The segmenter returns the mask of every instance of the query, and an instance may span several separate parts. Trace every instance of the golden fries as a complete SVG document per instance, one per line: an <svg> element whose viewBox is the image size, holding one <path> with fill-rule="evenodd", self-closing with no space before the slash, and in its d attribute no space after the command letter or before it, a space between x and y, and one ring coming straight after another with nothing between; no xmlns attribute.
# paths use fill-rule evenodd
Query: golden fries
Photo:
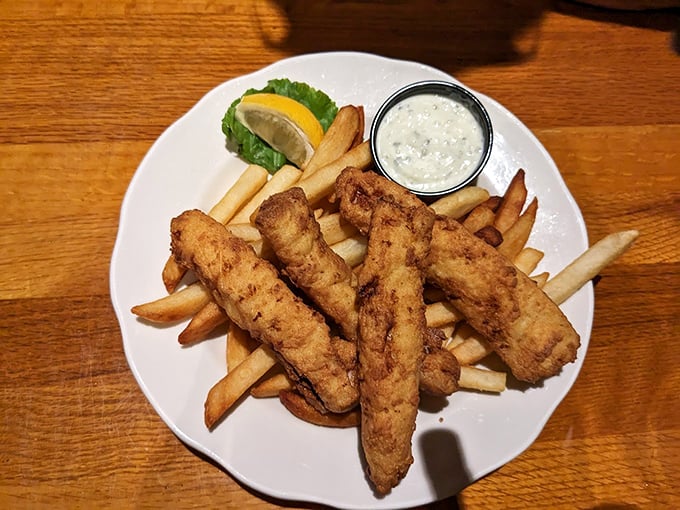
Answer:
<svg viewBox="0 0 680 510"><path fill-rule="evenodd" d="M131 310L132 313L151 322L164 323L168 323L182 320L194 314L209 302L211 298L210 294L201 283L194 283L174 293L153 301L143 304L134 306Z"/></svg>
<svg viewBox="0 0 680 510"><path fill-rule="evenodd" d="M350 150L353 146L355 140L363 138L364 121L363 108L347 105L340 108L335 118L329 127L322 140L313 155L304 168L304 178L309 177L320 168L333 162Z"/></svg>
<svg viewBox="0 0 680 510"><path fill-rule="evenodd" d="M513 262L516 267L525 274L530 275L536 268L544 256L543 252L534 248L529 247L525 247L514 257Z"/></svg>
<svg viewBox="0 0 680 510"><path fill-rule="evenodd" d="M343 219L339 213L333 213L320 216L318 220L321 232L327 244L332 245L345 240L357 234L357 229Z"/></svg>
<svg viewBox="0 0 680 510"><path fill-rule="evenodd" d="M463 319L462 315L452 304L447 301L438 301L440 302L433 303L426 306L426 319L428 327L439 327L455 323Z"/></svg>
<svg viewBox="0 0 680 510"><path fill-rule="evenodd" d="M503 392L506 388L506 383L507 375L503 372L496 371L467 366L461 366L459 382L459 387L463 388L487 392Z"/></svg>
<svg viewBox="0 0 680 510"><path fill-rule="evenodd" d="M257 165L249 165L233 186L229 189L219 202L210 209L208 215L222 223L228 223L236 213L254 194L258 192L267 181L269 173L265 169Z"/></svg>
<svg viewBox="0 0 680 510"><path fill-rule="evenodd" d="M489 192L483 188L475 186L469 186L435 201L429 206L438 214L448 216L457 219L462 217L476 207L489 199Z"/></svg>
<svg viewBox="0 0 680 510"><path fill-rule="evenodd" d="M249 354L246 358L210 389L205 404L204 420L207 427L212 428L243 394L271 368L277 363L276 357L268 347L262 345Z"/></svg>
<svg viewBox="0 0 680 510"><path fill-rule="evenodd" d="M498 248L499 252L512 260L524 247L530 236L537 214L538 202L535 197L526 209L514 223L503 232L503 241Z"/></svg>
<svg viewBox="0 0 680 510"><path fill-rule="evenodd" d="M536 275L531 276L531 278L536 284L539 288L543 288L549 278L549 273L547 272L543 272Z"/></svg>
<svg viewBox="0 0 680 510"><path fill-rule="evenodd" d="M488 342L477 332L473 332L469 336L465 337L454 336L450 345L449 350L456 358L462 366L471 365L481 360L493 352L493 350Z"/></svg>
<svg viewBox="0 0 680 510"><path fill-rule="evenodd" d="M281 391L294 389L293 385L288 376L284 372L279 372L268 377L261 381L251 388L250 395L256 398L264 398L277 397Z"/></svg>
<svg viewBox="0 0 680 510"><path fill-rule="evenodd" d="M184 276L186 272L185 268L181 267L171 255L167 260L162 271L162 280L167 291L170 293L174 292Z"/></svg>
<svg viewBox="0 0 680 510"><path fill-rule="evenodd" d="M350 267L356 267L364 260L367 249L367 241L365 237L358 235L346 239L330 246L333 251L343 258Z"/></svg>
<svg viewBox="0 0 680 510"><path fill-rule="evenodd" d="M228 222L245 203L267 182L268 172L263 168L257 165L249 165L233 186L229 189L219 202L212 207L209 213L210 216L223 223ZM184 268L181 268L171 256L167 261L162 272L162 279L167 291L172 294L185 273Z"/></svg>
<svg viewBox="0 0 680 510"><path fill-rule="evenodd" d="M180 344L185 345L198 342L204 339L219 326L227 322L228 318L222 309L213 301L210 301L198 311L197 311L183 331L179 334L178 339Z"/></svg>
<svg viewBox="0 0 680 510"><path fill-rule="evenodd" d="M480 204L471 210L463 222L463 224L470 232L474 233L487 226L493 225L495 217L495 213L483 204Z"/></svg>
<svg viewBox="0 0 680 510"><path fill-rule="evenodd" d="M231 218L230 223L250 223L252 218L260 204L267 198L273 194L286 190L295 184L300 178L302 174L301 170L291 165L284 165L265 183L235 215Z"/></svg>
<svg viewBox="0 0 680 510"><path fill-rule="evenodd" d="M527 189L525 185L525 172L521 168L514 176L509 185L498 207L494 224L499 231L503 233L515 223L518 219L524 206L527 195Z"/></svg>
<svg viewBox="0 0 680 510"><path fill-rule="evenodd" d="M228 231L234 235L238 237L251 244L263 241L262 240L262 237L258 229L249 223L230 223L225 226Z"/></svg>
<svg viewBox="0 0 680 510"><path fill-rule="evenodd" d="M554 302L561 304L608 265L624 253L633 243L639 235L638 230L629 230L611 234L597 242L545 284L543 290Z"/></svg>
<svg viewBox="0 0 680 510"><path fill-rule="evenodd" d="M252 338L249 333L242 329L232 322L227 336L226 353L226 358L227 370L230 371L237 367L242 362L260 345Z"/></svg>
<svg viewBox="0 0 680 510"><path fill-rule="evenodd" d="M332 162L320 168L308 177L303 177L297 184L305 193L310 204L313 205L330 194L333 189L336 179L341 172L348 167L355 167L361 169L367 169L372 163L372 157L368 141L364 141Z"/></svg>

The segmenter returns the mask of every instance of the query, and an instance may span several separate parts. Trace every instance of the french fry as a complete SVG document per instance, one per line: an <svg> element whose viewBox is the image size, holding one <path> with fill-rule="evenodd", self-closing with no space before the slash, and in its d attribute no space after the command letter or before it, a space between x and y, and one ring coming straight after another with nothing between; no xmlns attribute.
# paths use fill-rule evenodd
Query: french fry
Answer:
<svg viewBox="0 0 680 510"><path fill-rule="evenodd" d="M258 192L264 185L267 181L269 175L266 169L257 165L251 164L245 170L234 184L225 194L220 201L211 208L208 215L220 222L224 224L230 221L240 208Z"/></svg>
<svg viewBox="0 0 680 510"><path fill-rule="evenodd" d="M364 141L332 162L316 170L311 176L302 178L297 184L305 193L310 204L313 205L320 200L330 194L334 187L336 179L343 170L348 167L355 167L363 170L369 167L372 163L372 157L368 140Z"/></svg>
<svg viewBox="0 0 680 510"><path fill-rule="evenodd" d="M543 272L538 274L537 274L530 277L536 284L539 288L544 288L544 287L547 282L549 278L549 273L547 272Z"/></svg>
<svg viewBox="0 0 680 510"><path fill-rule="evenodd" d="M262 380L250 389L250 395L256 398L266 398L277 397L281 391L288 390L292 390L294 387L288 376L284 372L279 372Z"/></svg>
<svg viewBox="0 0 680 510"><path fill-rule="evenodd" d="M425 314L428 327L439 327L455 323L463 319L462 315L452 304L447 301L441 301L426 305L426 310Z"/></svg>
<svg viewBox="0 0 680 510"><path fill-rule="evenodd" d="M229 221L229 223L252 223L251 219L262 202L271 195L279 192L284 191L294 185L301 177L302 171L291 165L283 165L238 211Z"/></svg>
<svg viewBox="0 0 680 510"><path fill-rule="evenodd" d="M248 243L253 249L258 257L265 259L270 260L272 259L273 253L271 246L263 240L257 241L252 241Z"/></svg>
<svg viewBox="0 0 680 510"><path fill-rule="evenodd" d="M505 233L519 218L527 197L527 189L525 183L525 172L521 168L513 177L503 197L496 213L495 225L501 233Z"/></svg>
<svg viewBox="0 0 680 510"><path fill-rule="evenodd" d="M297 392L290 390L284 390L279 393L280 401L293 415L305 421L316 425L328 427L342 428L357 427L360 423L360 412L358 408L342 413L327 413L323 414L312 406Z"/></svg>
<svg viewBox="0 0 680 510"><path fill-rule="evenodd" d="M488 342L477 332L473 332L470 336L464 338L460 336L455 335L447 348L448 348L462 366L472 365L489 355L493 350Z"/></svg>
<svg viewBox="0 0 680 510"><path fill-rule="evenodd" d="M433 202L430 206L437 214L448 216L457 219L462 217L477 206L490 198L489 192L483 188L475 186L470 186L443 197Z"/></svg>
<svg viewBox="0 0 680 510"><path fill-rule="evenodd" d="M210 389L205 402L204 421L208 428L212 428L243 394L265 374L277 361L272 351L266 345L261 345L251 353L246 358Z"/></svg>
<svg viewBox="0 0 680 510"><path fill-rule="evenodd" d="M443 334L446 339L450 339L452 336L454 332L456 326L454 322L450 324L446 324L439 327Z"/></svg>
<svg viewBox="0 0 680 510"><path fill-rule="evenodd" d="M504 391L506 387L507 373L467 366L461 366L460 375L458 383L460 388L488 392L492 392L499 393Z"/></svg>
<svg viewBox="0 0 680 510"><path fill-rule="evenodd" d="M358 235L346 239L330 246L332 250L345 260L346 263L351 267L355 267L362 263L365 257L367 248L367 241L365 237Z"/></svg>
<svg viewBox="0 0 680 510"><path fill-rule="evenodd" d="M304 179L315 173L318 169L331 163L350 150L357 136L363 137L363 115L361 115L359 108L351 105L346 105L339 109L333 121L329 127L308 163L304 167Z"/></svg>
<svg viewBox="0 0 680 510"><path fill-rule="evenodd" d="M348 222L343 219L339 213L333 213L321 216L318 220L321 232L327 244L332 245L342 241L357 234L357 229Z"/></svg>
<svg viewBox="0 0 680 510"><path fill-rule="evenodd" d="M453 336L446 340L442 347L450 351L459 345L464 341L460 339Z"/></svg>
<svg viewBox="0 0 680 510"><path fill-rule="evenodd" d="M235 236L240 238L248 243L252 243L262 241L262 237L258 229L249 223L230 223L225 226L228 231Z"/></svg>
<svg viewBox="0 0 680 510"><path fill-rule="evenodd" d="M561 304L628 249L639 236L638 230L628 230L611 234L598 241L545 284L543 290L555 303Z"/></svg>
<svg viewBox="0 0 680 510"><path fill-rule="evenodd" d="M536 217L538 205L538 201L535 197L529 205L524 213L522 213L515 223L503 232L503 241L497 249L503 255L512 260L522 249L526 244L530 236Z"/></svg>
<svg viewBox="0 0 680 510"><path fill-rule="evenodd" d="M179 343L183 345L191 344L203 340L213 331L219 326L227 322L228 318L225 312L213 301L210 301L198 311L180 334L178 338Z"/></svg>
<svg viewBox="0 0 680 510"><path fill-rule="evenodd" d="M174 257L170 256L167 260L162 271L162 280L167 292L169 293L173 293L186 273L186 269L178 264Z"/></svg>
<svg viewBox="0 0 680 510"><path fill-rule="evenodd" d="M358 123L359 129L357 130L355 138L352 143L351 148L356 147L364 141L364 136L365 114L364 107L361 105L356 106L359 117Z"/></svg>
<svg viewBox="0 0 680 510"><path fill-rule="evenodd" d="M495 217L495 213L485 205L481 204L471 210L463 222L463 226L469 230L467 231L474 233L487 226L493 225Z"/></svg>
<svg viewBox="0 0 680 510"><path fill-rule="evenodd" d="M544 252L540 250L530 247L525 247L514 257L513 262L516 267L526 275L530 275L536 268L544 256Z"/></svg>
<svg viewBox="0 0 680 510"><path fill-rule="evenodd" d="M495 213L497 213L501 203L502 203L503 197L502 197L498 195L494 195L492 196L491 196L485 201L483 203L484 206L490 209Z"/></svg>
<svg viewBox="0 0 680 510"><path fill-rule="evenodd" d="M462 343L463 343L463 340L454 336L452 336L446 340L442 347L450 351Z"/></svg>
<svg viewBox="0 0 680 510"><path fill-rule="evenodd" d="M209 302L211 298L209 291L200 283L196 282L180 290L153 301L138 305L132 307L131 312L136 315L152 322L161 323L168 323L182 320L194 314Z"/></svg>
<svg viewBox="0 0 680 510"><path fill-rule="evenodd" d="M234 369L248 357L260 344L253 339L248 332L242 329L232 322L227 335L226 350L226 358L227 370L230 371Z"/></svg>

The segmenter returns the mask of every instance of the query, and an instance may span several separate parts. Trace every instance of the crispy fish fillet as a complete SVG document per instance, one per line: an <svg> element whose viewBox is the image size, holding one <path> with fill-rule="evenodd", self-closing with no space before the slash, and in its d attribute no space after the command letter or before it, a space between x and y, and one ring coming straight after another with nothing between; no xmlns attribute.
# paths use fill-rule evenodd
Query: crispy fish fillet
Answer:
<svg viewBox="0 0 680 510"><path fill-rule="evenodd" d="M580 342L579 336L556 304L547 297L532 281L492 247L468 232L460 223L450 218L439 218L434 226L427 275L428 280L443 289L449 296L454 304L465 316L472 327L485 336L494 349L511 369L514 376L523 381L534 382L557 373L564 364L574 361Z"/></svg>
<svg viewBox="0 0 680 510"><path fill-rule="evenodd" d="M386 494L404 477L413 461L411 445L419 401L419 378L427 332L424 301L422 296L423 276L421 268L428 253L434 213L422 204L418 207L402 207L387 201L377 201L373 211L369 235L367 256L359 275L359 379L361 414L361 441L369 476L379 493Z"/></svg>
<svg viewBox="0 0 680 510"><path fill-rule="evenodd" d="M559 308L526 276L515 268L513 264L486 243L469 232L455 220L441 216L436 219L432 235L432 244L426 271L427 280L445 291L454 304L465 316L470 325L483 334L518 379L529 382L556 375L563 365L574 360L580 343L579 336ZM370 223L373 204L386 198L400 204L411 206L420 200L400 186L374 173L348 167L336 180L336 195L340 202L340 213L361 231L366 232Z"/></svg>
<svg viewBox="0 0 680 510"><path fill-rule="evenodd" d="M339 202L339 209L342 216L364 234L368 232L374 207L379 199L385 199L405 207L423 207L423 202L404 188L370 171L365 172L357 168L347 167L336 179L335 195Z"/></svg>
<svg viewBox="0 0 680 510"><path fill-rule="evenodd" d="M356 287L352 270L327 244L320 232L319 226L302 190L296 187L272 196L262 204L256 217L255 224L269 242L277 256L285 266L285 271L296 285L300 288L330 317L339 325L345 338L353 342L357 341L358 315ZM457 390L459 370L456 358L447 350L441 348L442 339L427 343L421 376L421 389L429 394L442 396L449 395ZM343 354L342 358L348 367L352 366L349 362L353 347L339 340L335 345ZM356 366L356 350L354 356Z"/></svg>
<svg viewBox="0 0 680 510"><path fill-rule="evenodd" d="M339 327L347 340L356 341L358 317L353 272L343 259L330 248L322 236L319 226L301 188L295 187L272 196L263 202L255 219L255 225L269 242L280 261L284 264L286 272L294 284L306 293Z"/></svg>
<svg viewBox="0 0 680 510"><path fill-rule="evenodd" d="M358 403L358 389L350 380L348 372L334 347L328 326L322 316L302 302L278 276L276 269L268 262L258 257L250 246L227 231L223 225L201 212L194 210L185 212L173 220L171 226L172 252L181 265L195 271L200 280L211 292L216 301L239 327L248 331L254 338L271 347L276 353L300 392L318 409L344 413Z"/></svg>

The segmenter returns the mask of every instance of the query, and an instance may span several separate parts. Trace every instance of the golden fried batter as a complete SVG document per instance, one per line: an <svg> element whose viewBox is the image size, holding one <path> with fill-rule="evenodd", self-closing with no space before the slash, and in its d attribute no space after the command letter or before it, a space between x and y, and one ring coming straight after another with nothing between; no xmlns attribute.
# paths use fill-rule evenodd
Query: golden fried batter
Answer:
<svg viewBox="0 0 680 510"><path fill-rule="evenodd" d="M285 271L296 285L301 289L330 317L339 325L345 338L353 342L357 341L358 311L353 273L341 257L331 250L321 235L318 224L301 189L296 187L274 195L266 200L261 206L255 220L255 225L269 241L277 256L285 266ZM456 391L459 372L456 359L449 351L436 347L430 342L426 349L421 376L421 390L434 395L449 395ZM356 364L356 352L353 345L338 339L334 344L348 368ZM349 363L354 358L354 364Z"/></svg>
<svg viewBox="0 0 680 510"><path fill-rule="evenodd" d="M471 326L486 337L493 348L511 369L514 376L523 381L532 382L556 374L563 365L574 360L580 341L578 335L557 305L553 302L525 275L487 243L471 234L458 222L449 218L438 218L434 226L429 261L426 272L428 280L443 289L451 299L454 306L462 312Z"/></svg>
<svg viewBox="0 0 680 510"><path fill-rule="evenodd" d="M458 384L460 377L460 365L457 359L449 350L442 347L444 339L443 333L439 330L435 328L428 328L425 343L425 355L422 363L420 375L420 388L421 392L434 396L448 396L458 390Z"/></svg>
<svg viewBox="0 0 680 510"><path fill-rule="evenodd" d="M483 334L518 379L531 382L557 374L563 365L574 360L580 343L579 336L559 308L526 276L496 250L469 232L453 218L437 217L433 230L431 251L425 273L428 281L444 290L472 327ZM336 194L340 202L340 211L347 220L364 233L368 228L374 203L386 198L402 205L412 206L419 199L400 186L374 173L348 168L336 180Z"/></svg>
<svg viewBox="0 0 680 510"><path fill-rule="evenodd" d="M255 224L262 234L270 243L280 261L284 264L286 272L294 284L306 293L339 327L347 340L356 341L357 332L358 310L356 304L356 291L353 285L353 272L343 259L332 250L325 241L313 213L301 188L296 187L272 196L263 202L255 219Z"/></svg>
<svg viewBox="0 0 680 510"><path fill-rule="evenodd" d="M310 308L287 287L270 263L258 257L250 246L227 231L222 224L198 210L184 212L171 223L172 252L180 264L195 271L200 280L211 292L216 301L239 327L248 331L254 338L271 347L277 354L300 392L320 410L326 409L333 412L345 412L358 403L358 388L351 383L348 371L334 348L329 329L322 316Z"/></svg>
<svg viewBox="0 0 680 510"><path fill-rule="evenodd" d="M422 296L423 278L421 267L428 253L434 213L422 204L418 207L402 207L382 199L376 203L372 213L366 259L359 274L359 378L361 413L361 441L368 468L368 474L379 493L387 493L404 477L413 461L411 445L419 401L419 379L424 350L426 331L425 307Z"/></svg>

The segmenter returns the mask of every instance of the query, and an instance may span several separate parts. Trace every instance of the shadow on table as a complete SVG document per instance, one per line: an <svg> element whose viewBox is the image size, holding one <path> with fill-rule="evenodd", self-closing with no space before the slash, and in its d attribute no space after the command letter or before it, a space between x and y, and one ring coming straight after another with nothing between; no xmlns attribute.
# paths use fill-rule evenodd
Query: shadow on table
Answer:
<svg viewBox="0 0 680 510"><path fill-rule="evenodd" d="M452 72L465 67L517 62L530 58L536 49L535 29L549 2L542 0L516 0L512 2L499 2L495 0L454 0L391 1L352 2L334 1L277 0L276 2L257 2L255 22L270 45L297 54L330 51L363 51L401 59L414 60ZM265 9L276 9L288 19L286 28L263 26L261 22Z"/></svg>
<svg viewBox="0 0 680 510"><path fill-rule="evenodd" d="M671 34L670 47L676 54L680 54L680 7L663 9L623 10L611 9L590 5L586 2L570 1L556 1L553 8L555 12L603 23L610 23L664 32Z"/></svg>
<svg viewBox="0 0 680 510"><path fill-rule="evenodd" d="M680 48L679 36L680 16L677 9L630 11L603 8L573 1L521 0L502 2L495 0L448 0L347 2L343 1L277 0L273 2L256 2L253 22L269 45L296 54L330 51L362 51L402 59L418 61L453 73L468 67L517 64L531 59L538 50L540 39L540 22L545 12L551 10L568 15L605 23L613 23L673 33L672 47L677 53ZM287 21L287 27L278 27L263 25L267 9L277 9Z"/></svg>

